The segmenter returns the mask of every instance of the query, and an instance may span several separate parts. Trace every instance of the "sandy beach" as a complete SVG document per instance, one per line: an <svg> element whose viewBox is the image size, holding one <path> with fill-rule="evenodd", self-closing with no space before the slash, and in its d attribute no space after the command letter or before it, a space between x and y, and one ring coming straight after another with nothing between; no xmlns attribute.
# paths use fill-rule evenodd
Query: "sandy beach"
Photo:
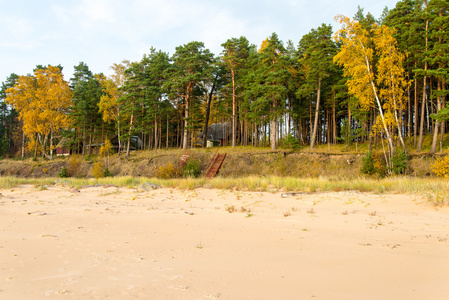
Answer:
<svg viewBox="0 0 449 300"><path fill-rule="evenodd" d="M201 189L186 191L165 188L141 193L133 189L111 187L90 187L74 190L64 186L50 186L43 190L30 185L0 191L0 299L449 299L449 207L435 207L422 197L411 195L378 195L355 192L341 192L306 194L267 193Z"/></svg>

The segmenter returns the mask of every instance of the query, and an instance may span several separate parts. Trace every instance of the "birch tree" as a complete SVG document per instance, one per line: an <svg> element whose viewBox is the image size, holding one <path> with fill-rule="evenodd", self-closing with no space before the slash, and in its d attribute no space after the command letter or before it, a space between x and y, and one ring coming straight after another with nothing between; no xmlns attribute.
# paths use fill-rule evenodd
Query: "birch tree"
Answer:
<svg viewBox="0 0 449 300"><path fill-rule="evenodd" d="M68 114L69 109L72 105L72 100L73 94L69 87L68 82L64 81L60 68L49 66L44 69L36 69L33 76L19 76L16 83L13 87L6 90L7 98L4 100L19 112L19 117L24 123L23 130L25 135L33 141L32 145L36 147L39 145L43 155L49 159L53 159L53 151L54 140L59 134L59 129L67 129L71 124L71 120Z"/></svg>
<svg viewBox="0 0 449 300"><path fill-rule="evenodd" d="M388 149L385 153L387 165L391 167L391 159L395 151L393 126L397 126L399 138L404 149L405 147L399 126L400 118L398 114L401 105L406 102L405 91L408 87L408 83L405 79L405 72L402 65L405 56L397 49L392 30L385 26L374 25L374 37L371 41L367 30L363 28L361 24L344 16L337 16L336 20L342 24L342 28L335 34L335 40L341 44L340 52L334 57L334 62L343 67L344 74L348 79L347 83L349 93L356 97L363 108L368 109L375 106L379 113L375 127L387 137ZM375 66L373 59L376 50L378 61ZM377 67L378 73L373 72ZM368 46L373 42L373 47Z"/></svg>

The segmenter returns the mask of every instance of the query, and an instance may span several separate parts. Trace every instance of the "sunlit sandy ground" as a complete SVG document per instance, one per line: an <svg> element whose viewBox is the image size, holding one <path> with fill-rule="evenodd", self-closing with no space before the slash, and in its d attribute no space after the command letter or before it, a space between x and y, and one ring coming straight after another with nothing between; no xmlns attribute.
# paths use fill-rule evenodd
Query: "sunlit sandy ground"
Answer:
<svg viewBox="0 0 449 300"><path fill-rule="evenodd" d="M417 195L379 195L351 192L287 195L268 193L200 189L187 191L163 189L140 193L133 189L93 187L72 191L67 187L52 186L42 190L29 185L9 190L0 190L0 299L366 299L447 299L449 292L449 208L434 206Z"/></svg>

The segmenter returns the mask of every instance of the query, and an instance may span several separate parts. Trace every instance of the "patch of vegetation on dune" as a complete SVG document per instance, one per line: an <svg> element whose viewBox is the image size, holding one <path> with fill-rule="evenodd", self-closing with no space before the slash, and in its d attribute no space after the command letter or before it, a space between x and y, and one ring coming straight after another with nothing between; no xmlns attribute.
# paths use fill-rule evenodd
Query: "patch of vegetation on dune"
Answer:
<svg viewBox="0 0 449 300"><path fill-rule="evenodd" d="M344 178L328 177L306 178L270 176L263 177L251 176L240 178L217 177L212 180L201 178L160 179L156 178L123 176L119 177L109 177L97 179L69 178L62 180L58 178L21 178L8 176L1 179L0 189L11 189L21 185L30 184L37 186L66 185L72 187L80 187L96 185L115 185L119 187L134 188L145 182L150 182L166 188L172 188L188 190L199 188L222 189L267 192L302 192L306 193L351 191L368 192L379 194L388 193L416 194L426 197L437 206L449 203L449 182L443 179L433 178L420 178L405 176L397 176L379 179L363 177L355 178Z"/></svg>
<svg viewBox="0 0 449 300"><path fill-rule="evenodd" d="M92 171L95 161L101 158L95 156L77 157L75 169L73 158L58 158L52 161L41 159L34 160L28 159L24 160L0 159L0 189L12 188L25 184L32 184L38 186L61 184L77 187L99 184L103 185L111 184L123 187L134 188L147 181L169 188L187 189L202 188L229 189L253 191L291 191L302 192L355 191L379 193L397 193L420 194L439 204L447 202L449 187L447 182L434 176L432 172L432 164L445 154L429 155L421 153L409 153L407 170L401 175L383 177L376 175L364 175L361 171L366 156L365 145L358 145L358 152L350 147L319 145L316 151L312 152L304 148L294 150L280 149L273 151L268 148L257 147L227 147L184 150L176 149L162 150L157 153L146 151L133 151L130 156L111 155L109 159L109 169L112 176L94 179ZM217 176L212 180L208 180L203 177L209 163L217 152L228 154ZM189 156L191 169L183 170L180 164L181 157L186 154ZM60 171L64 169L76 174L67 174ZM169 172L171 165L176 172ZM58 178L61 173L67 175L62 178Z"/></svg>

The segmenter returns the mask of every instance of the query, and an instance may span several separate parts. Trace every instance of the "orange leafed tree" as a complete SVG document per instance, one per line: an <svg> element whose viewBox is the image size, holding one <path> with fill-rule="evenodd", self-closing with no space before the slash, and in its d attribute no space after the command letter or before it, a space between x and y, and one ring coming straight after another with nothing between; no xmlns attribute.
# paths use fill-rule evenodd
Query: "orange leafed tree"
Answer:
<svg viewBox="0 0 449 300"><path fill-rule="evenodd" d="M72 91L70 90L68 82L64 81L60 68L49 66L45 69L39 69L34 72L34 76L20 76L14 86L6 90L6 102L14 107L19 113L19 118L24 122L23 129L24 133L32 142L35 147L39 145L43 155L48 158L53 159L52 151L53 149L54 139L58 136L61 129L67 129L71 124L71 120L68 114L68 111L72 105Z"/></svg>

